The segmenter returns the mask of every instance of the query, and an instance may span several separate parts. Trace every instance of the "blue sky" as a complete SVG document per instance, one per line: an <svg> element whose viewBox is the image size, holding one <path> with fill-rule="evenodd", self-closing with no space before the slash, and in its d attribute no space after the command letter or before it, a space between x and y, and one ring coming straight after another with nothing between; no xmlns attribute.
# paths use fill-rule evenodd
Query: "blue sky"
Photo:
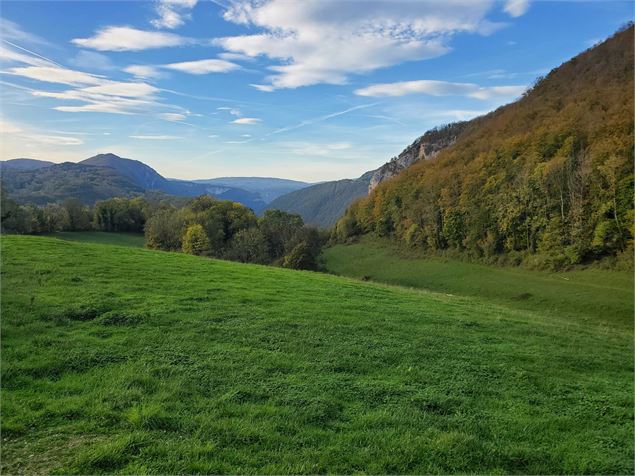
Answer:
<svg viewBox="0 0 635 476"><path fill-rule="evenodd" d="M27 157L58 162L81 160L97 153L110 152L147 163L166 176L187 179L223 176L274 176L311 181L353 178L384 163L432 126L477 116L513 100L539 76L606 37L634 16L632 1L562 2L515 0L370 1L294 0L246 1L160 0L156 1L45 1L41 2L3 1L0 51L1 159Z"/></svg>

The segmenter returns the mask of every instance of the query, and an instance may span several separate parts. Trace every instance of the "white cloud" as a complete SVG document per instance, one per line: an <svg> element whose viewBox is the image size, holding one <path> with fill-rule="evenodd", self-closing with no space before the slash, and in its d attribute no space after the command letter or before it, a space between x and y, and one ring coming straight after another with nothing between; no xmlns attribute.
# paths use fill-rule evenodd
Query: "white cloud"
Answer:
<svg viewBox="0 0 635 476"><path fill-rule="evenodd" d="M47 66L29 66L27 67L17 67L9 69L7 73L32 79L44 82L71 85L94 85L103 84L105 80L104 77L64 68Z"/></svg>
<svg viewBox="0 0 635 476"><path fill-rule="evenodd" d="M176 113L162 113L158 116L162 119L175 122L184 120L188 117L187 116L186 114Z"/></svg>
<svg viewBox="0 0 635 476"><path fill-rule="evenodd" d="M347 150L353 146L349 143L316 144L310 143L301 143L291 149L291 152L300 156L311 156L326 157L338 154L338 151Z"/></svg>
<svg viewBox="0 0 635 476"><path fill-rule="evenodd" d="M115 66L109 58L103 54L91 51L81 50L75 57L70 60L70 64L76 67L91 70L100 70L107 71L115 69Z"/></svg>
<svg viewBox="0 0 635 476"><path fill-rule="evenodd" d="M109 82L102 85L90 87L82 89L83 92L91 94L97 94L113 96L134 97L148 97L155 94L160 90L153 86L145 83L119 82Z"/></svg>
<svg viewBox="0 0 635 476"><path fill-rule="evenodd" d="M54 61L41 55L3 39L5 44L0 44L0 60L12 63L18 63L27 64L31 66L51 66L62 67Z"/></svg>
<svg viewBox="0 0 635 476"><path fill-rule="evenodd" d="M128 137L139 140L173 140L181 138L177 136L165 135L132 135Z"/></svg>
<svg viewBox="0 0 635 476"><path fill-rule="evenodd" d="M456 32L488 33L501 26L484 19L493 1L451 0L418 2L406 0L378 0L339 2L335 0L308 0L291 2L283 0L265 1L234 1L223 15L225 19L234 23L259 27L265 31L255 34L220 38L215 42L230 52L254 57L262 55L280 63L269 68L274 72L264 82L253 86L263 91L312 85L321 83L345 84L350 74L368 72L407 61L416 61L437 57L449 51L447 40Z"/></svg>
<svg viewBox="0 0 635 476"><path fill-rule="evenodd" d="M256 124L261 122L261 119L257 118L246 117L244 118L240 118L233 121L232 120L232 124L245 125L249 125Z"/></svg>
<svg viewBox="0 0 635 476"><path fill-rule="evenodd" d="M123 71L132 75L138 78L145 79L154 79L162 77L163 73L158 70L155 66L141 65L131 65L124 68Z"/></svg>
<svg viewBox="0 0 635 476"><path fill-rule="evenodd" d="M249 85L261 91L266 92L272 92L277 88L272 85L255 84L251 84Z"/></svg>
<svg viewBox="0 0 635 476"><path fill-rule="evenodd" d="M146 31L124 26L110 26L99 30L92 38L77 38L70 41L73 43L82 47L94 49L101 51L138 51L148 49L179 46L189 43L191 40L172 33Z"/></svg>
<svg viewBox="0 0 635 476"><path fill-rule="evenodd" d="M525 14L529 7L530 0L507 0L505 3L503 8L506 13L513 17L519 17Z"/></svg>
<svg viewBox="0 0 635 476"><path fill-rule="evenodd" d="M377 84L355 90L355 94L362 96L383 97L396 97L411 94L425 94L433 96L465 96L477 99L484 100L505 97L513 98L519 96L526 88L526 86L493 86L485 87L470 83L456 83L443 81L427 80L420 80L416 81L409 81L390 83Z"/></svg>
<svg viewBox="0 0 635 476"><path fill-rule="evenodd" d="M224 60L214 59L207 59L203 60L198 60L160 65L131 65L124 68L124 71L138 78L145 79L157 79L165 75L159 70L166 69L191 74L199 75L213 73L226 73L240 68L239 65Z"/></svg>
<svg viewBox="0 0 635 476"><path fill-rule="evenodd" d="M48 91L16 86L28 92L33 96L81 103L79 104L62 104L52 108L64 112L98 112L120 114L126 114L157 113L168 109L167 116L171 120L182 120L187 112L182 108L161 103L156 96L161 90L149 84L138 81L130 82L114 81L104 76L92 74L55 65L48 64L44 66L26 66L9 68L5 73L23 77L42 82L68 85L74 88L63 91ZM31 64L31 56L24 55L13 59L27 64ZM172 112L176 109L178 113Z"/></svg>
<svg viewBox="0 0 635 476"><path fill-rule="evenodd" d="M175 63L163 65L162 67L169 69L197 75L213 73L226 73L235 70L240 67L236 64L228 61L216 59L207 59L203 60L199 60Z"/></svg>
<svg viewBox="0 0 635 476"><path fill-rule="evenodd" d="M239 117L243 114L241 112L239 108L226 107L217 107L217 110L227 111L230 114Z"/></svg>
<svg viewBox="0 0 635 476"><path fill-rule="evenodd" d="M161 28L174 29L182 26L185 22L185 20L190 18L189 10L191 10L196 4L198 0L158 0L156 7L157 18L151 21L152 25L156 28Z"/></svg>
<svg viewBox="0 0 635 476"><path fill-rule="evenodd" d="M55 64L43 58L34 56L29 54L25 54L19 51L15 47L10 47L4 44L0 44L0 59L4 62L14 62L31 65L32 66L51 66Z"/></svg>
<svg viewBox="0 0 635 476"><path fill-rule="evenodd" d="M3 134L14 134L18 133L22 131L22 128L16 124L9 121L4 120L0 120L0 133Z"/></svg>
<svg viewBox="0 0 635 476"><path fill-rule="evenodd" d="M63 91L49 91L35 90L31 91L32 96L85 103L84 105L76 106L63 105L54 107L55 110L66 112L103 112L123 114L140 113L153 108L162 106L156 100L155 94L160 90L146 83L132 82L119 82L100 77L92 76L84 77L82 72L64 69L63 72L49 71L50 78L48 80L75 86L85 86ZM43 72L39 71L35 75L31 68L23 68L30 71L22 72L28 77L36 78L42 81L48 81L39 77ZM82 82L90 84L98 83L87 86L81 84ZM15 67L12 71L19 70L20 69ZM57 68L49 68L53 70Z"/></svg>
<svg viewBox="0 0 635 476"><path fill-rule="evenodd" d="M84 142L79 138L63 136L48 135L34 134L30 134L25 136L27 138L44 144L55 145L69 146L74 145L80 145Z"/></svg>
<svg viewBox="0 0 635 476"><path fill-rule="evenodd" d="M220 53L218 56L223 59L233 61L251 61L255 58L242 54L238 53L233 53L223 52L225 53Z"/></svg>
<svg viewBox="0 0 635 476"><path fill-rule="evenodd" d="M52 109L62 112L76 113L81 112L91 112L102 113L121 114L126 115L133 114L131 111L114 103L103 102L101 103L91 103L80 106L57 106Z"/></svg>

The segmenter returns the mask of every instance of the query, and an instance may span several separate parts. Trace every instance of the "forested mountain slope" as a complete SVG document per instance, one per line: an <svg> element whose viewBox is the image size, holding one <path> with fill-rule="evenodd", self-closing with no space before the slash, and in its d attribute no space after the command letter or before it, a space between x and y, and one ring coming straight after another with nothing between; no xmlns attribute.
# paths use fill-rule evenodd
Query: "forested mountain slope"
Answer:
<svg viewBox="0 0 635 476"><path fill-rule="evenodd" d="M633 198L633 28L631 24L603 43L581 54L554 70L516 102L469 122L458 140L431 160L418 162L391 180L381 184L366 198L351 206L336 227L335 236L341 239L368 233L392 237L409 245L434 250L452 249L479 257L505 256L516 261L528 258L550 266L560 266L620 253L632 246Z"/></svg>
<svg viewBox="0 0 635 476"><path fill-rule="evenodd" d="M456 141L463 131L467 123L461 122L434 128L418 138L398 155L377 169L369 171L356 179L347 179L320 183L282 196L272 202L268 208L283 210L301 215L305 222L322 227L331 227L343 214L349 205L358 199L365 196L382 182L389 179L417 161L434 157L442 150Z"/></svg>
<svg viewBox="0 0 635 476"><path fill-rule="evenodd" d="M42 205L49 203L61 202L68 198L75 198L84 203L91 204L98 200L106 199L114 197L129 197L142 194L144 190L130 179L111 168L67 162L30 170L17 170L12 168L2 167L2 185L10 198L15 200L19 203Z"/></svg>
<svg viewBox="0 0 635 476"><path fill-rule="evenodd" d="M307 224L323 227L331 227L354 200L364 196L368 193L369 184L374 171L370 171L356 179L346 179L321 183L297 190L277 198L269 204L269 209L277 209L300 215Z"/></svg>

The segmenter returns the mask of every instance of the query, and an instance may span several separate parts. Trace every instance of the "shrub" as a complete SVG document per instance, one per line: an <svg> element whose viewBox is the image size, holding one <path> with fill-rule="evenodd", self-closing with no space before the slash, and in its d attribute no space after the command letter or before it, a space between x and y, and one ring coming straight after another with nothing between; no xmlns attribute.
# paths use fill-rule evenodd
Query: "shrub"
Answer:
<svg viewBox="0 0 635 476"><path fill-rule="evenodd" d="M231 241L229 247L224 256L226 259L248 263L265 264L271 261L267 240L263 233L257 228L250 228L238 231Z"/></svg>
<svg viewBox="0 0 635 476"><path fill-rule="evenodd" d="M188 227L182 239L182 250L186 253L196 255L210 255L210 242L201 224L195 224Z"/></svg>
<svg viewBox="0 0 635 476"><path fill-rule="evenodd" d="M311 248L306 242L300 242L288 255L284 256L283 267L287 268L311 270L317 267L316 257Z"/></svg>

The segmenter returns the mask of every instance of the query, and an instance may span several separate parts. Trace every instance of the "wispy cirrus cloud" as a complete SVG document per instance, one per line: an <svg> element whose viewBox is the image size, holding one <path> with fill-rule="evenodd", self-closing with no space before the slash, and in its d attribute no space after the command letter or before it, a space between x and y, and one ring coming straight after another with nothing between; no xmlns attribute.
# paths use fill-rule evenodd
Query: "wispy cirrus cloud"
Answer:
<svg viewBox="0 0 635 476"><path fill-rule="evenodd" d="M53 107L54 110L73 113L82 112L97 112L115 114L178 114L178 120L190 113L180 107L162 103L159 98L160 89L142 81L114 81L105 76L72 69L57 64L43 57L35 56L3 45L0 54L5 59L24 64L6 69L3 74L17 76L44 83L60 84L72 87L62 91L54 91L21 87L32 96L59 100L63 103ZM171 120L177 120L174 115Z"/></svg>
<svg viewBox="0 0 635 476"><path fill-rule="evenodd" d="M102 84L106 81L104 77L93 74L55 66L28 66L26 67L14 67L7 70L3 73L23 77L43 82L63 84L74 86L83 85L95 85Z"/></svg>
<svg viewBox="0 0 635 476"><path fill-rule="evenodd" d="M130 135L129 137L133 139L142 140L160 141L173 140L179 139L182 137L170 135Z"/></svg>
<svg viewBox="0 0 635 476"><path fill-rule="evenodd" d="M158 115L158 117L164 120L174 122L184 121L188 117L186 114L176 113L162 113Z"/></svg>
<svg viewBox="0 0 635 476"><path fill-rule="evenodd" d="M291 152L295 155L304 156L329 157L335 155L339 155L340 151L344 151L352 148L352 144L344 142L338 143L301 143L297 144L293 143L289 144L291 147Z"/></svg>
<svg viewBox="0 0 635 476"><path fill-rule="evenodd" d="M44 145L67 146L74 146L84 144L83 140L77 137L70 135L61 135L46 131L33 131L30 127L10 121L4 119L0 119L0 135L6 135L10 134L12 138L17 138L26 141L30 141Z"/></svg>
<svg viewBox="0 0 635 476"><path fill-rule="evenodd" d="M124 68L123 71L132 75L138 78L145 79L157 79L163 77L164 73L160 71L157 67L149 65L131 65Z"/></svg>
<svg viewBox="0 0 635 476"><path fill-rule="evenodd" d="M4 18L0 18L0 31L2 31L2 39L7 40L36 45L52 46L47 40L36 35L25 31L16 23Z"/></svg>
<svg viewBox="0 0 635 476"><path fill-rule="evenodd" d="M108 57L103 54L91 51L81 50L76 56L69 61L70 64L76 67L91 70L111 71L116 69L115 64Z"/></svg>
<svg viewBox="0 0 635 476"><path fill-rule="evenodd" d="M268 135L272 135L281 133L286 132L310 125L318 123L356 111L372 107L379 103L370 103L372 104L367 104L355 106L344 110L304 120L299 123L277 129L269 133Z"/></svg>
<svg viewBox="0 0 635 476"><path fill-rule="evenodd" d="M49 59L9 41L3 38L2 40L4 44L0 44L0 58L3 62L27 64L33 66L60 66L60 65Z"/></svg>
<svg viewBox="0 0 635 476"><path fill-rule="evenodd" d="M395 97L413 94L424 94L434 96L463 96L482 100L486 100L504 97L516 97L523 93L526 89L525 85L502 86L482 86L472 83L457 83L444 81L428 80L418 80L414 81L408 81L389 83L376 84L355 90L355 94L360 96L383 97Z"/></svg>
<svg viewBox="0 0 635 476"><path fill-rule="evenodd" d="M239 108L227 107L217 107L217 110L224 111L232 115L240 117L242 114Z"/></svg>

